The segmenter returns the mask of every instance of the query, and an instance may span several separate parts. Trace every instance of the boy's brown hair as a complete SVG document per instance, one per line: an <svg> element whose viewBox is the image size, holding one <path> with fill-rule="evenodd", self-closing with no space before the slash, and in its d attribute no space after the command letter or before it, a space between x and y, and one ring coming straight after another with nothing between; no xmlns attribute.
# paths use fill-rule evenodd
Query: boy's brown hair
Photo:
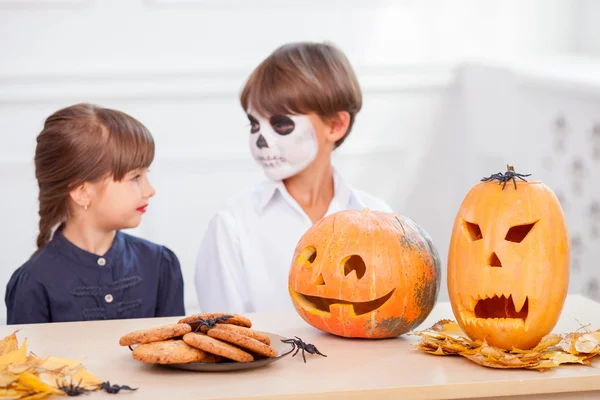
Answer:
<svg viewBox="0 0 600 400"><path fill-rule="evenodd" d="M335 143L335 148L339 147L350 133L356 116L362 106L362 94L358 81L352 68L344 53L330 43L294 42L284 45L278 48L255 69L247 80L240 97L242 107L246 112L250 104L260 115L267 116L281 114L302 114L315 113L325 120L342 111L347 111L350 115L350 123L346 134Z"/></svg>
<svg viewBox="0 0 600 400"><path fill-rule="evenodd" d="M57 111L48 117L41 132L38 136L34 160L36 177L39 188L39 234L37 240L38 250L51 240L54 226L64 222L68 216L69 192L85 182L96 182L110 177L119 182L131 170L148 167L154 159L155 149L153 137L143 124L132 117L122 112L85 103L70 106Z"/></svg>

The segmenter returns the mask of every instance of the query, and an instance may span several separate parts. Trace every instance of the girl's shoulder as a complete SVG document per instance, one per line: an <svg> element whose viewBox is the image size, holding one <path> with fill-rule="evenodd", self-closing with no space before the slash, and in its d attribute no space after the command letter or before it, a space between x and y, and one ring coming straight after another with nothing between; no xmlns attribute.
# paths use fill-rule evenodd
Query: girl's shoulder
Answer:
<svg viewBox="0 0 600 400"><path fill-rule="evenodd" d="M32 254L28 260L27 260L13 272L7 284L7 291L17 287L21 289L28 286L40 284L44 282L48 274L52 269L48 267L55 264L57 257L56 253L52 250L50 246L46 245Z"/></svg>
<svg viewBox="0 0 600 400"><path fill-rule="evenodd" d="M166 246L161 244L155 243L151 241L125 232L119 231L117 240L123 241L122 242L123 251L135 253L144 257L155 259L159 259L173 263L178 262L177 257L173 251Z"/></svg>

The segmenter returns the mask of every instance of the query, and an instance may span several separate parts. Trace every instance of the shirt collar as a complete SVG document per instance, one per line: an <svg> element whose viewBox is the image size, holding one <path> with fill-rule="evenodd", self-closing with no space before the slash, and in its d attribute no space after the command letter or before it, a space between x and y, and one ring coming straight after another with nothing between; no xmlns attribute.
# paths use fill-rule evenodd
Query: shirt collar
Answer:
<svg viewBox="0 0 600 400"><path fill-rule="evenodd" d="M68 240L63 234L61 229L57 229L49 245L75 261L85 265L98 267L99 266L112 266L115 261L119 260L124 248L124 240L123 233L116 231L115 237L108 251L103 255L94 254L80 248Z"/></svg>
<svg viewBox="0 0 600 400"><path fill-rule="evenodd" d="M256 205L258 213L262 213L266 207L270 204L278 191L285 199L287 192L284 183L280 180L275 181L269 180L264 182L258 189L256 195ZM352 195L351 189L335 168L332 168L332 172L334 183L334 196L330 208L331 212L342 210L347 208L350 202Z"/></svg>

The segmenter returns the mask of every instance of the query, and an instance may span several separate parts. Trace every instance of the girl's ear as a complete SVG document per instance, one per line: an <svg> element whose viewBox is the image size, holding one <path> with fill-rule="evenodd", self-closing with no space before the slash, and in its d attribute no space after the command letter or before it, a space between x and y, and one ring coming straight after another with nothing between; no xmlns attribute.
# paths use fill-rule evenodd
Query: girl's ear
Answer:
<svg viewBox="0 0 600 400"><path fill-rule="evenodd" d="M349 113L346 111L342 111L328 118L328 122L329 130L328 137L331 142L334 143L343 138L346 134L348 130L351 118Z"/></svg>
<svg viewBox="0 0 600 400"><path fill-rule="evenodd" d="M84 181L84 183L71 190L69 194L72 200L78 205L84 208L90 207L91 201L91 189L88 183Z"/></svg>

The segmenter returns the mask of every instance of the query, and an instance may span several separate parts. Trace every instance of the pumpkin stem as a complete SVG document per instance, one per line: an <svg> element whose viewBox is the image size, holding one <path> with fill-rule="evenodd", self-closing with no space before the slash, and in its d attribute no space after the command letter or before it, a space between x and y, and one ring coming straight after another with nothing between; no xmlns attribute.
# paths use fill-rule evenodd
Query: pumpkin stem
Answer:
<svg viewBox="0 0 600 400"><path fill-rule="evenodd" d="M499 181L499 184L503 184L502 191L506 187L506 183L511 180L512 180L516 191L517 187L515 178L519 178L523 181L528 182L523 178L532 175L530 174L522 174L516 173L512 164L507 164L507 171L504 173L500 173L492 174L491 176L482 178L480 181L491 181L495 180Z"/></svg>
<svg viewBox="0 0 600 400"><path fill-rule="evenodd" d="M361 214L364 215L370 215L371 213L370 209L369 208L365 208L363 209Z"/></svg>

